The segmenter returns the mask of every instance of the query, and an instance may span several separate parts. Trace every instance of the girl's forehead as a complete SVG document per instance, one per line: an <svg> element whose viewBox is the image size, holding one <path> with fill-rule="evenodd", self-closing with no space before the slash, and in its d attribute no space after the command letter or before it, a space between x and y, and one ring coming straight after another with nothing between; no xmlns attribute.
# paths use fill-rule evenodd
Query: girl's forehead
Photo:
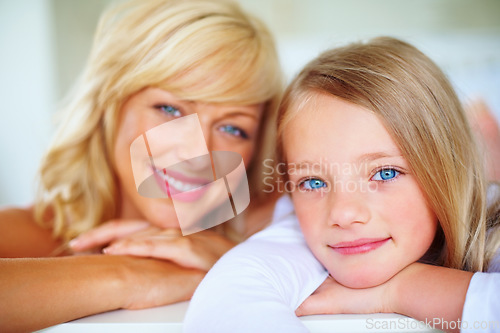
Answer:
<svg viewBox="0 0 500 333"><path fill-rule="evenodd" d="M399 151L398 147L381 121L372 111L334 96L325 94L319 94L295 110L294 116L290 118L283 128L283 142L286 154L301 155L307 154L314 155L329 154L337 158L348 161L358 160L360 156L368 154L391 151Z"/></svg>
<svg viewBox="0 0 500 333"><path fill-rule="evenodd" d="M313 120L318 117L320 113L326 113L323 118L334 117L337 110L341 110L341 115L349 112L362 110L371 115L370 119L378 120L378 116L373 111L362 106L332 94L326 91L314 90L305 90L295 95L290 102L282 121L281 127L284 127L295 118L299 116L302 121Z"/></svg>

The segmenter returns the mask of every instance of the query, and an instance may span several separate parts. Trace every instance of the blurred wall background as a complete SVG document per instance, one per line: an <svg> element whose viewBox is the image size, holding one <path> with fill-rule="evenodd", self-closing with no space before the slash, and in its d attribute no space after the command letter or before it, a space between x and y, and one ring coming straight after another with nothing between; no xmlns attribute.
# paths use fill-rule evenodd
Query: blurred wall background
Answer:
<svg viewBox="0 0 500 333"><path fill-rule="evenodd" d="M238 0L243 7L263 19L274 33L286 75L289 79L310 59L326 48L379 35L390 35L402 38L416 45L434 59L446 72L454 84L463 100L478 97L486 99L500 120L500 1L496 0L290 0ZM112 1L107 0L0 0L0 141L0 205L27 205L32 201L35 188L34 177L41 156L48 144L54 129L53 117L59 101L69 89L83 67L89 52L92 36L100 14Z"/></svg>

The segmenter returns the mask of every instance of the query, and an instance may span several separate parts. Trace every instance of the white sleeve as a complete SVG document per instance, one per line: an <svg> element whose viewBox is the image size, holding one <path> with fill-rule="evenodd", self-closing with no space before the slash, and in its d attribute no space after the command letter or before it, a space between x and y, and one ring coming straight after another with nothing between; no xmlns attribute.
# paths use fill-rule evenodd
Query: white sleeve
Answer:
<svg viewBox="0 0 500 333"><path fill-rule="evenodd" d="M269 227L234 248L222 257L209 272L197 289L190 303L184 322L184 332L292 332L308 332L305 327L295 315L294 310L327 278L327 272L312 254L306 245L294 214L290 212ZM279 199L278 208L291 204L290 199Z"/></svg>
<svg viewBox="0 0 500 333"><path fill-rule="evenodd" d="M467 292L462 315L462 327L461 332L491 332L500 333L500 272L491 272L486 273L476 272L473 276L470 282ZM494 260L498 261L500 257L498 254ZM500 268L498 266L490 265L490 271L492 267Z"/></svg>

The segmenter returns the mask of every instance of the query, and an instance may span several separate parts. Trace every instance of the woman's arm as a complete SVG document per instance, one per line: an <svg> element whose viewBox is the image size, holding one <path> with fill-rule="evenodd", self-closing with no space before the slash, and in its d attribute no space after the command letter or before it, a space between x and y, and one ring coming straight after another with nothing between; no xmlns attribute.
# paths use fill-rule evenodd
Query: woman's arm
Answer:
<svg viewBox="0 0 500 333"><path fill-rule="evenodd" d="M173 303L189 299L204 275L202 271L181 267L171 262L140 258L98 255L90 256L76 256L56 258L34 258L50 256L62 243L53 239L50 231L39 227L34 221L32 211L21 209L5 209L0 212L0 256L5 257L0 260L0 331L30 331L101 312L122 308L143 308Z"/></svg>
<svg viewBox="0 0 500 333"><path fill-rule="evenodd" d="M204 275L201 271L182 268L172 263L155 260L116 256L95 255L57 258L0 259L0 294L2 298L0 305L0 332L17 331L32 331L85 316L120 308L135 309L163 305L189 299Z"/></svg>
<svg viewBox="0 0 500 333"><path fill-rule="evenodd" d="M61 241L54 239L49 229L45 229L35 223L33 213L31 209L12 208L0 210L0 257L4 258L38 257L45 257L49 256L61 245Z"/></svg>

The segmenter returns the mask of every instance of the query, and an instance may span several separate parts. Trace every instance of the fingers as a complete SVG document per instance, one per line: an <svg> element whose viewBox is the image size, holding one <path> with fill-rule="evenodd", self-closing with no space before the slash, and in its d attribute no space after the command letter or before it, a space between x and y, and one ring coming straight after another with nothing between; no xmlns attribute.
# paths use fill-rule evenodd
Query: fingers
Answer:
<svg viewBox="0 0 500 333"><path fill-rule="evenodd" d="M308 304L304 304L309 302L308 301L309 298L307 298L296 310L295 312L296 316L300 317L301 316L309 315L314 314L308 308Z"/></svg>
<svg viewBox="0 0 500 333"><path fill-rule="evenodd" d="M306 299L297 309L295 312L297 316L301 316L317 314L330 314L336 312L332 305L330 300L324 295L315 295L313 294Z"/></svg>
<svg viewBox="0 0 500 333"><path fill-rule="evenodd" d="M69 245L72 250L76 252L86 251L93 248L106 245L115 240L138 232L151 226L148 222L139 220L114 220L105 223L85 233L70 241Z"/></svg>
<svg viewBox="0 0 500 333"><path fill-rule="evenodd" d="M148 257L172 261L184 267L208 271L218 259L234 245L234 244L222 236L214 233L201 233L188 236L182 236L180 229L167 229L158 233L145 235L141 237L136 236L118 240L114 242L108 247L102 250L105 254L114 255L126 255Z"/></svg>
<svg viewBox="0 0 500 333"><path fill-rule="evenodd" d="M172 238L176 236L155 235L155 236L136 238L131 238L120 240L103 249L103 253L117 255L129 255L145 257L150 257L160 259L166 259L171 260L176 257L176 253L179 247L176 240Z"/></svg>
<svg viewBox="0 0 500 333"><path fill-rule="evenodd" d="M114 255L128 255L168 260L172 261L180 265L185 267L201 269L207 271L213 264L205 260L209 257L197 252L193 247L192 240L186 237L182 237L180 230L177 234L174 230L169 229L159 234L153 235L147 235L143 237L133 237L119 240L102 250L105 254Z"/></svg>
<svg viewBox="0 0 500 333"><path fill-rule="evenodd" d="M307 298L296 310L295 312L297 316L301 316L317 314L327 314L336 313L336 309L332 306L336 303L332 300L338 293L338 283L330 276L325 279L325 280L312 295Z"/></svg>

